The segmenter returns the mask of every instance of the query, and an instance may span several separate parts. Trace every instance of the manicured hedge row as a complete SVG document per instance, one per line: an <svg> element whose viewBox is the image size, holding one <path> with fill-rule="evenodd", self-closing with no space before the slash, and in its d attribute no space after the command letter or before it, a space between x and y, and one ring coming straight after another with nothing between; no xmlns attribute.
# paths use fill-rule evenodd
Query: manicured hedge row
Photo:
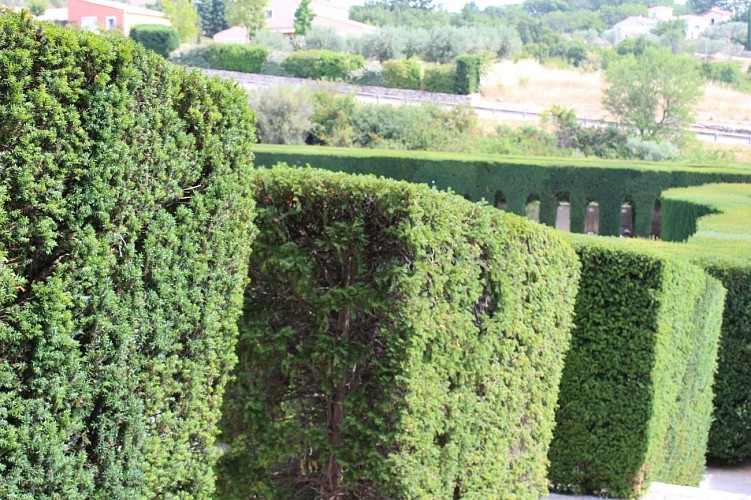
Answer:
<svg viewBox="0 0 751 500"><path fill-rule="evenodd" d="M709 455L730 462L739 462L751 456L751 185L721 184L670 190L663 193L663 220L665 225L696 228L696 233L690 236L686 244L673 246L681 249L721 281L728 291L723 318L722 337L719 353L719 368L714 387L715 395L714 419L709 442ZM685 239L684 233L674 233L677 239Z"/></svg>
<svg viewBox="0 0 751 500"><path fill-rule="evenodd" d="M422 76L422 68L419 60L410 58L410 59L389 60L382 63L383 74L386 82L386 87L394 88L418 90L421 88Z"/></svg>
<svg viewBox="0 0 751 500"><path fill-rule="evenodd" d="M264 46L233 44L224 44L214 43L205 48L203 55L213 69L244 72L249 73L260 73L264 63L268 57L269 51L268 47Z"/></svg>
<svg viewBox="0 0 751 500"><path fill-rule="evenodd" d="M447 64L435 64L424 67L422 86L422 90L429 92L451 93L456 93L456 70L455 66Z"/></svg>
<svg viewBox="0 0 751 500"><path fill-rule="evenodd" d="M285 71L294 77L312 79L339 80L345 80L350 72L362 68L364 61L362 56L354 54L342 53L326 50L307 50L295 52L289 55L284 62Z"/></svg>
<svg viewBox="0 0 751 500"><path fill-rule="evenodd" d="M456 58L456 92L459 94L470 94L479 92L482 66L482 59L476 55L463 55Z"/></svg>
<svg viewBox="0 0 751 500"><path fill-rule="evenodd" d="M567 199L571 204L571 230L583 233L586 208L588 201L599 201L600 235L618 235L621 221L621 204L627 201L633 202L635 217L635 235L650 236L654 206L662 191L672 187L690 186L713 182L751 182L751 167L662 166L648 163L598 160L552 159L442 153L367 150L302 146L301 147L260 145L255 148L258 165L271 166L279 161L353 173L371 173L397 179L433 185L441 189L450 188L471 200L485 199L492 202L500 198L506 199L509 212L524 215L526 202L532 197L540 200L540 219L544 224L554 225L559 198Z"/></svg>
<svg viewBox="0 0 751 500"><path fill-rule="evenodd" d="M517 217L418 185L314 170L279 167L259 172L256 180L260 235L253 248L235 382L228 389L223 418L223 436L230 445L220 464L220 494L225 497L345 496L355 498L538 498L546 494L546 458L564 350L567 344L579 265L571 248L550 231Z"/></svg>
<svg viewBox="0 0 751 500"><path fill-rule="evenodd" d="M179 47L180 43L180 38L176 29L170 26L151 24L134 25L130 30L129 37L149 49L167 58L171 52Z"/></svg>
<svg viewBox="0 0 751 500"><path fill-rule="evenodd" d="M574 493L589 493L619 498L641 496L653 481L695 485L701 480L712 409L712 383L715 367L724 295L722 286L698 267L639 247L581 236L574 240L582 265L582 277L575 310L576 326L573 331L571 349L567 355L561 385L554 437L550 450L550 480L555 490Z"/></svg>
<svg viewBox="0 0 751 500"><path fill-rule="evenodd" d="M100 498L207 497L213 494L216 426L226 378L233 364L237 319L240 313L252 232L253 201L245 181L250 168L253 119L243 90L178 69L131 41L34 23L27 12L16 14L0 13L0 338L0 498Z"/></svg>

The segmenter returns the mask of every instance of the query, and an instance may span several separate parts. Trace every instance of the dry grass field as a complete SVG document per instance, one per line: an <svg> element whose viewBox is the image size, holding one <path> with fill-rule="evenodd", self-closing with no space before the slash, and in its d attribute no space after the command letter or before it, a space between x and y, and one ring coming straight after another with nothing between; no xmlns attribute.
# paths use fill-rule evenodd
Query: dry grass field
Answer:
<svg viewBox="0 0 751 500"><path fill-rule="evenodd" d="M555 105L576 109L577 117L593 119L612 119L601 105L602 90L606 84L600 72L546 68L534 60L522 60L518 62L505 61L494 66L490 73L483 80L482 101L520 111L542 112ZM751 128L751 96L719 85L707 84L703 99L697 107L697 121L701 123L720 124Z"/></svg>

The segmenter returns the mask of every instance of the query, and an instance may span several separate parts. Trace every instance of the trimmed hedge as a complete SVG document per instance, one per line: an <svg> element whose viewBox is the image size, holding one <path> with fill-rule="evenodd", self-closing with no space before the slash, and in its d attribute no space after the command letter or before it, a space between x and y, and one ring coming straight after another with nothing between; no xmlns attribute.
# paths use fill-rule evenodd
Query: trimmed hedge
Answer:
<svg viewBox="0 0 751 500"><path fill-rule="evenodd" d="M225 44L213 43L208 46L203 53L203 57L207 60L212 69L244 72L247 73L261 73L262 68L269 54L268 47L257 45Z"/></svg>
<svg viewBox="0 0 751 500"><path fill-rule="evenodd" d="M335 52L327 50L307 50L295 52L289 55L284 63L285 71L294 77L312 79L339 80L345 80L351 71L362 68L364 64L363 56L352 54Z"/></svg>
<svg viewBox="0 0 751 500"><path fill-rule="evenodd" d="M577 320L563 373L553 441L550 448L550 479L553 489L576 494L587 493L619 498L642 496L653 481L697 486L703 475L707 439L711 421L713 375L715 370L724 294L722 286L698 267L648 250L639 245L609 242L579 235L574 241L582 264L582 277L575 310Z"/></svg>
<svg viewBox="0 0 751 500"><path fill-rule="evenodd" d="M447 64L437 64L435 65L427 65L424 70L422 85L422 90L430 92L439 92L452 94L456 92L456 66Z"/></svg>
<svg viewBox="0 0 751 500"><path fill-rule="evenodd" d="M714 419L709 441L709 455L731 463L739 462L751 456L751 185L720 184L670 190L663 193L663 225L667 227L697 228L696 233L690 236L686 244L671 246L681 249L721 281L728 291L723 318L722 337L719 353L719 368L714 387L715 395ZM683 240L688 235L684 232L668 232Z"/></svg>
<svg viewBox="0 0 751 500"><path fill-rule="evenodd" d="M0 326L0 498L209 497L213 492L216 428L224 386L235 359L236 322L240 313L252 230L253 200L244 180L249 174L254 122L243 90L176 68L157 55L124 38L99 36L32 21L30 13L0 13Z"/></svg>
<svg viewBox="0 0 751 500"><path fill-rule="evenodd" d="M169 26L150 24L135 25L130 29L129 37L149 49L164 57L168 57L171 52L179 47L180 43L180 38L177 30Z"/></svg>
<svg viewBox="0 0 751 500"><path fill-rule="evenodd" d="M546 458L563 355L567 342L579 265L572 250L551 231L525 220L419 185L314 170L280 167L259 173L256 182L260 235L253 248L235 382L227 391L222 432L230 445L219 466L221 497L290 497L301 496L477 498L538 498L546 493Z"/></svg>
<svg viewBox="0 0 751 500"><path fill-rule="evenodd" d="M600 235L619 235L621 219L621 205L629 200L634 208L634 235L650 236L655 203L665 189L717 182L751 182L751 167L668 166L636 161L613 161L597 159L544 158L401 151L390 151L323 147L258 145L255 150L257 164L267 166L281 162L360 174L370 173L401 180L434 185L440 189L449 188L471 200L493 200L501 193L505 198L510 212L524 216L526 203L532 198L540 200L540 221L554 227L559 197L564 195L571 204L571 230L583 233L587 203L593 200L600 205Z"/></svg>
<svg viewBox="0 0 751 500"><path fill-rule="evenodd" d="M387 87L392 88L418 90L421 88L422 70L419 60L411 59L390 60L382 63L382 68Z"/></svg>
<svg viewBox="0 0 751 500"><path fill-rule="evenodd" d="M479 92L480 88L480 82L483 63L481 57L476 55L463 55L456 58L456 86L455 84L456 93L466 95Z"/></svg>

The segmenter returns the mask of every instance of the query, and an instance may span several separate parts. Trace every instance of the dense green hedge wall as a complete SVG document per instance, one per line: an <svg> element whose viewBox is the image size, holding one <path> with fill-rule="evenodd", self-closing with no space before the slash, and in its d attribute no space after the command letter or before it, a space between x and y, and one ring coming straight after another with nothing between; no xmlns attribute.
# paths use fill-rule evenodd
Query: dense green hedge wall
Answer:
<svg viewBox="0 0 751 500"><path fill-rule="evenodd" d="M696 166L657 165L653 163L561 158L556 159L443 153L369 150L302 146L302 147L259 145L255 148L258 165L271 166L279 161L353 173L371 173L397 179L433 185L441 189L450 189L472 200L485 199L492 202L501 195L506 199L509 212L524 215L526 202L532 197L540 200L540 218L543 223L553 226L559 198L567 199L571 204L571 230L583 233L586 207L589 201L598 201L600 208L600 235L619 235L621 203L631 200L635 213L635 235L650 236L654 205L663 190L673 187L698 185L711 182L751 182L751 168L731 167L716 168Z"/></svg>
<svg viewBox="0 0 751 500"><path fill-rule="evenodd" d="M249 173L254 122L243 90L178 69L133 42L33 22L29 14L0 13L0 337L0 498L187 498L211 496L214 481L215 435L224 385L235 358L236 322L241 309L252 230L253 201L245 180Z"/></svg>
<svg viewBox="0 0 751 500"><path fill-rule="evenodd" d="M552 232L518 217L419 185L315 170L280 167L260 172L256 181L259 235L253 250L235 382L228 388L223 418L223 438L230 445L219 466L220 495L233 498L254 496L273 498L348 496L354 498L538 498L546 494L546 458L563 355L568 339L578 268L575 253Z"/></svg>
<svg viewBox="0 0 751 500"><path fill-rule="evenodd" d="M339 80L345 80L350 72L361 68L365 64L362 56L354 54L336 52L327 50L307 50L292 53L286 59L284 63L285 70L294 77L312 79Z"/></svg>
<svg viewBox="0 0 751 500"><path fill-rule="evenodd" d="M482 67L482 60L480 56L474 55L463 55L456 58L456 92L459 94L470 94L479 92L480 88L480 84Z"/></svg>
<svg viewBox="0 0 751 500"><path fill-rule="evenodd" d="M167 58L171 52L180 46L180 38L177 30L169 26L151 24L135 25L130 30L129 37L149 49Z"/></svg>
<svg viewBox="0 0 751 500"><path fill-rule="evenodd" d="M437 64L433 65L427 65L424 70L422 85L422 90L430 92L439 92L452 94L456 92L456 69L454 65L444 64Z"/></svg>
<svg viewBox="0 0 751 500"><path fill-rule="evenodd" d="M263 65L267 58L269 53L269 48L265 46L233 44L224 44L214 43L206 47L203 55L212 68L221 70L236 71L248 73L260 73Z"/></svg>
<svg viewBox="0 0 751 500"><path fill-rule="evenodd" d="M743 267L726 265L708 266L709 272L721 281L728 291L723 318L722 335L718 359L719 367L714 386L715 400L714 418L709 438L709 455L731 463L737 463L751 457L751 264Z"/></svg>
<svg viewBox="0 0 751 500"><path fill-rule="evenodd" d="M386 81L386 86L390 88L394 88L418 90L421 88L422 76L422 68L419 60L411 58L409 59L390 60L382 63L383 74Z"/></svg>
<svg viewBox="0 0 751 500"><path fill-rule="evenodd" d="M709 455L730 462L739 462L751 456L751 185L729 184L717 184L698 187L669 190L663 193L663 225L682 228L696 228L696 233L690 236L685 244L671 246L681 250L705 267L713 275L721 281L728 291L725 306L718 363L719 367L715 382L715 404L714 419L709 441ZM685 232L675 232L677 239L685 239Z"/></svg>
<svg viewBox="0 0 751 500"><path fill-rule="evenodd" d="M554 437L550 450L550 480L554 489L565 492L594 494L620 498L641 496L653 480L680 484L697 485L701 479L711 418L712 390L724 295L722 285L698 267L683 261L668 258L639 248L580 236L575 240L582 267L581 285L575 308L576 323L562 378Z"/></svg>

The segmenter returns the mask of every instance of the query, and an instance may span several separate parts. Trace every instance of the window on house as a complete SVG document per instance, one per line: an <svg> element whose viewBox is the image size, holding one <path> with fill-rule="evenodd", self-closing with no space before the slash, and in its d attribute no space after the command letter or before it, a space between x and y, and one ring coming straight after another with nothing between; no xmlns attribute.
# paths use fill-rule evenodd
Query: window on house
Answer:
<svg viewBox="0 0 751 500"><path fill-rule="evenodd" d="M272 20L273 18L273 10L271 9L266 9L265 13L267 21L268 20Z"/></svg>
<svg viewBox="0 0 751 500"><path fill-rule="evenodd" d="M116 27L117 26L117 22L116 17L112 16L107 16L109 17L106 17L105 25L107 29L112 29Z"/></svg>
<svg viewBox="0 0 751 500"><path fill-rule="evenodd" d="M97 31L98 27L97 16L83 16L81 19L81 29L89 31Z"/></svg>

